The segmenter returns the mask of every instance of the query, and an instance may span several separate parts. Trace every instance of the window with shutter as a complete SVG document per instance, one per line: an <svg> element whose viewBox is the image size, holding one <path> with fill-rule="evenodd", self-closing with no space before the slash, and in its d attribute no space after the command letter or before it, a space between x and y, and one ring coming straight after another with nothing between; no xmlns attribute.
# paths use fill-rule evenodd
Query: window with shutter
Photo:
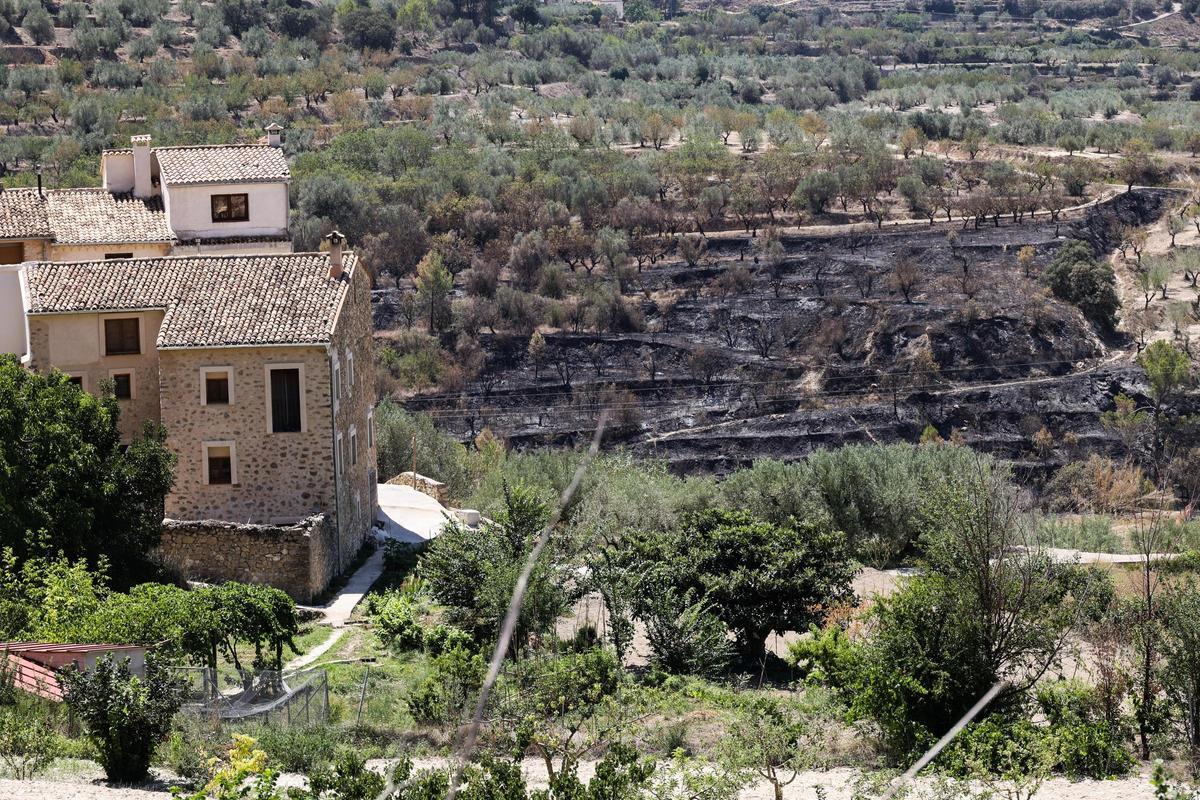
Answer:
<svg viewBox="0 0 1200 800"><path fill-rule="evenodd" d="M140 331L139 318L130 318L108 319L104 321L105 333L105 351L107 355L140 354Z"/></svg>
<svg viewBox="0 0 1200 800"><path fill-rule="evenodd" d="M272 426L272 431L276 433L285 432L298 432L302 430L301 414L300 377L298 368L275 368L270 370L270 379Z"/></svg>

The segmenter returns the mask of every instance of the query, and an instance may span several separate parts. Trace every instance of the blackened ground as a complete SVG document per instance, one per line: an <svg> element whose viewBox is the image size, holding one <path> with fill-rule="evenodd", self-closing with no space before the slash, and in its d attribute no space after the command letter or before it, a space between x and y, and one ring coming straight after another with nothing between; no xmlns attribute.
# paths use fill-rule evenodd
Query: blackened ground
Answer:
<svg viewBox="0 0 1200 800"><path fill-rule="evenodd" d="M970 443L1039 471L1046 466L1031 456L1030 437L1043 426L1081 451L1106 450L1116 446L1099 421L1116 391L1142 392L1127 342L1101 336L1074 306L1048 295L1038 277L1068 237L1086 240L1100 257L1116 248L1121 226L1145 224L1162 214L1167 192L1136 189L1068 221L1013 224L913 226L898 232L783 238L786 257L773 276L756 258L751 238L712 239L704 259L694 266L673 255L636 275L625 296L635 298L646 323L642 332L546 333L547 353L535 374L524 335L482 335L487 361L483 373L459 393L428 393L406 399L409 408L431 412L442 428L466 440L486 426L518 447L577 444L589 437L601 407L614 410L609 440L667 460L681 472L726 471L761 457L796 458L818 447L857 441L916 441L927 424L949 436L954 428ZM376 322L392 318L394 295L379 294ZM908 270L918 275L906 301L897 274ZM1027 245L1036 253L1027 277L1016 256Z"/></svg>

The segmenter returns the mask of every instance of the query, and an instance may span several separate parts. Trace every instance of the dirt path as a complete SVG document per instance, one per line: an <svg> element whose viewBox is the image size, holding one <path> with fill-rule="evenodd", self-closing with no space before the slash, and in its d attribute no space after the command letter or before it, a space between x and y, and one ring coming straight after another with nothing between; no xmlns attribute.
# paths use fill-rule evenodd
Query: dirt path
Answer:
<svg viewBox="0 0 1200 800"><path fill-rule="evenodd" d="M1193 302L1200 292L1185 279L1181 270L1172 271L1167 287L1167 298L1163 299L1162 293L1158 291L1147 306L1155 315L1154 329L1146 334L1146 343L1158 340L1174 341L1176 337L1174 326L1167 314L1167 309L1173 304L1181 302ZM1135 256L1124 257L1119 250L1112 253L1109 260L1117 280L1122 309L1121 329L1128 331L1131 312L1140 312L1146 308L1145 296L1137 286L1138 263ZM1169 217L1178 214L1177 207L1168 209L1157 222L1146 228L1147 240L1142 252L1142 259L1169 254L1172 250L1168 224ZM1200 246L1200 240L1195 227L1189 222L1188 227L1175 237L1176 248ZM1200 323L1194 317L1180 332L1195 342L1200 333Z"/></svg>
<svg viewBox="0 0 1200 800"><path fill-rule="evenodd" d="M7 800L163 800L170 797L169 791L161 783L150 788L109 786L87 774L70 780L0 781L0 798ZM1036 796L1038 800L1152 800L1154 795L1149 783L1149 768L1143 767L1139 773L1124 779L1107 781L1055 779L1046 782ZM784 800L851 800L861 772L850 768L836 768L826 771L801 772L783 791ZM547 785L545 767L539 760L527 759L522 766L522 771L531 786L543 788ZM772 800L774 795L769 784L759 783L740 792L739 800ZM446 759L415 759L417 768L438 768L446 765ZM580 768L580 777L587 781L594 774L595 763L585 762ZM380 770L388 768L388 761L371 761L368 766ZM295 776L285 775L280 784L297 785ZM923 778L917 784L927 788L931 782ZM964 799L971 796L963 792Z"/></svg>

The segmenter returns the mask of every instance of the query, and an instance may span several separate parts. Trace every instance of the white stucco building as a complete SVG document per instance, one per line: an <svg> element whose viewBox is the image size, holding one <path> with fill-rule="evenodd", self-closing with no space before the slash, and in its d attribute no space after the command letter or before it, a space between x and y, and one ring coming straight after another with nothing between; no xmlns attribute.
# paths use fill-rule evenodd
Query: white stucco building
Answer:
<svg viewBox="0 0 1200 800"><path fill-rule="evenodd" d="M19 264L32 261L76 262L183 255L218 254L264 255L292 252L288 228L290 171L282 151L282 127L270 125L265 144L154 147L149 136L132 136L130 148L103 151L99 188L49 189L38 188L0 189L0 352L27 354L28 348L18 283Z"/></svg>

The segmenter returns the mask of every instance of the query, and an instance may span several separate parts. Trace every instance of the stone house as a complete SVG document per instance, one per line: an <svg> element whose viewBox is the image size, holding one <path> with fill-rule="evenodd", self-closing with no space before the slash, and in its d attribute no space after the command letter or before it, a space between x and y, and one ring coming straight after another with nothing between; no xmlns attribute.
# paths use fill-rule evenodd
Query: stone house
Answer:
<svg viewBox="0 0 1200 800"><path fill-rule="evenodd" d="M103 151L100 170L101 188L42 189L40 174L37 188L0 189L0 352L24 354L26 343L18 336L19 297L16 266L27 261L94 261L205 253L286 253L292 250L288 228L290 172L282 150L282 127L269 126L266 144L152 147L150 136L133 136L130 148Z"/></svg>
<svg viewBox="0 0 1200 800"><path fill-rule="evenodd" d="M147 420L164 424L169 447L178 455L174 486L166 501L166 517L176 521L165 526L162 557L195 578L255 580L277 585L308 601L352 560L375 521L377 475L373 418L374 392L369 275L354 253L342 251L340 234L333 234L328 253L176 256L61 263L27 262L19 272L29 347L26 363L35 370L56 368L77 379L86 391L96 391L103 381L112 381L120 405L122 435L132 438ZM218 558L212 548L237 548Z"/></svg>

